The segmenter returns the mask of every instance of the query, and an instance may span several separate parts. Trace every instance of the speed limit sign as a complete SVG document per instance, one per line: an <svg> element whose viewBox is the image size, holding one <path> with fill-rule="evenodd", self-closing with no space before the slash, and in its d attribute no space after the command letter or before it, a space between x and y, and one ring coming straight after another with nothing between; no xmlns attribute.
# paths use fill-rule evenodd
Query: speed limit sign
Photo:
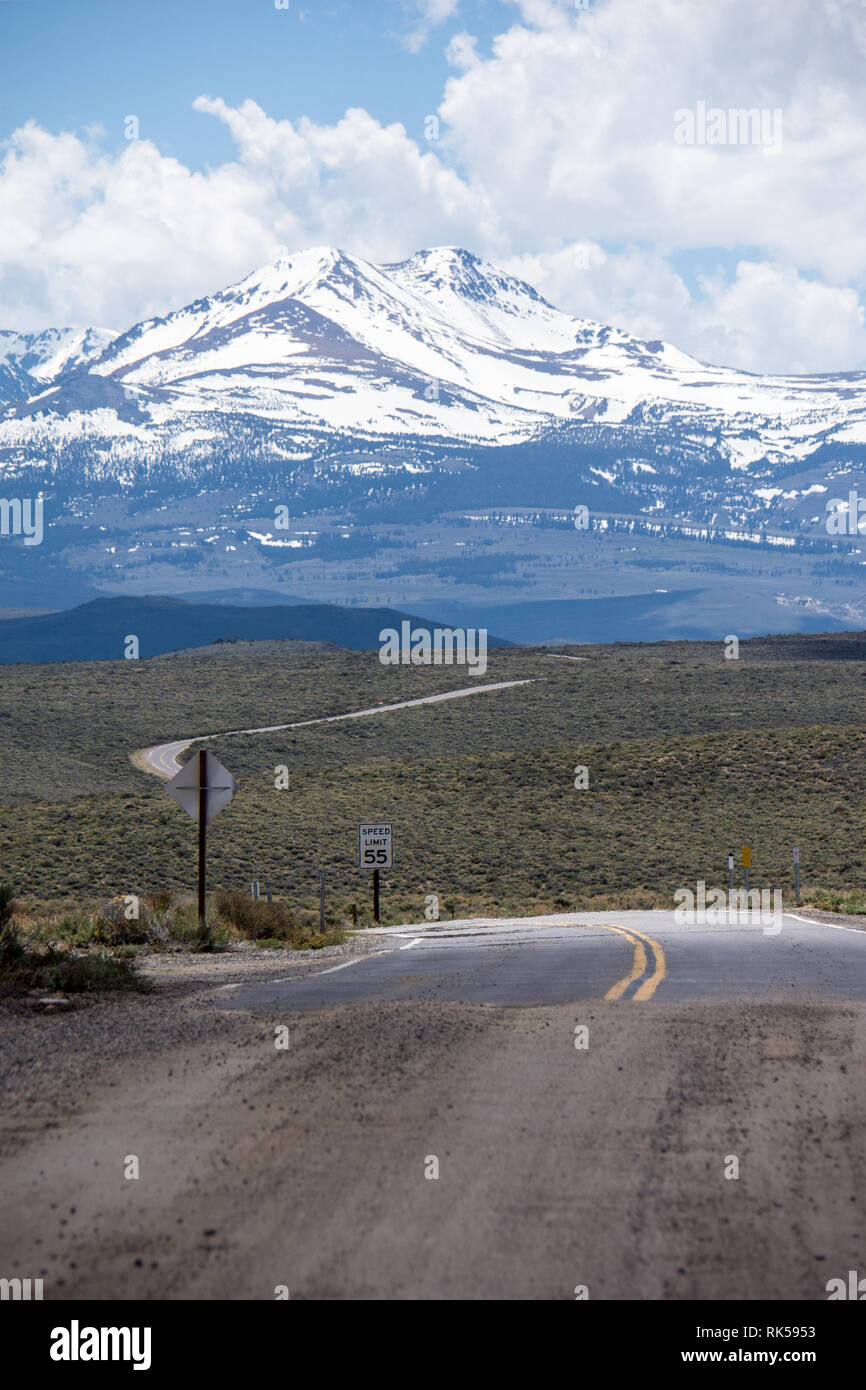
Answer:
<svg viewBox="0 0 866 1390"><path fill-rule="evenodd" d="M374 869L392 868L392 827L390 823L360 823L359 828L359 862L361 868Z"/></svg>

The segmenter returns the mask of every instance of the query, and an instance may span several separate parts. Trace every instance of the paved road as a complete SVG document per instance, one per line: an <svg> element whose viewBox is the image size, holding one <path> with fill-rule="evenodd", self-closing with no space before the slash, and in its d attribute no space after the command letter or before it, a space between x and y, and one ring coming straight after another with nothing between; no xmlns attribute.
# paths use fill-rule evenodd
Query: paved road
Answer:
<svg viewBox="0 0 866 1390"><path fill-rule="evenodd" d="M493 1005L557 1005L590 999L639 1003L653 998L673 1002L788 997L795 992L866 1002L866 931L820 924L784 913L779 931L765 931L760 920L720 926L678 925L671 911L559 915L492 923L466 922L445 925L383 929L378 936L388 949L298 980L290 975L227 992L227 1002L236 1007L310 1009L361 1001L430 1000Z"/></svg>
<svg viewBox="0 0 866 1390"><path fill-rule="evenodd" d="M688 928L666 913L623 913L381 931L382 953L337 965L296 960L272 966L277 982L236 987L229 957L203 961L195 994L171 991L115 1002L94 1035L103 1005L61 1017L16 1019L16 1044L26 1027L31 1051L18 1060L37 1090L9 1088L20 1100L3 1127L4 1275L45 1275L46 1298L263 1299L285 1286L294 1302L307 1299L554 1299L632 1299L825 1300L827 1282L862 1267L866 1246L865 933L784 917L780 933L766 936L760 926ZM61 1064L69 1103L47 1106L45 1084ZM124 1172L131 1154L141 1165L136 1182Z"/></svg>
<svg viewBox="0 0 866 1390"><path fill-rule="evenodd" d="M130 755L133 761L144 769L166 779L171 778L180 770L179 756L193 743L211 739L272 732L306 727L314 725L376 716L393 711L481 694L494 692L534 682L532 678L467 687L382 706L368 708L335 715L270 726L225 731L220 733L202 734L138 750Z"/></svg>

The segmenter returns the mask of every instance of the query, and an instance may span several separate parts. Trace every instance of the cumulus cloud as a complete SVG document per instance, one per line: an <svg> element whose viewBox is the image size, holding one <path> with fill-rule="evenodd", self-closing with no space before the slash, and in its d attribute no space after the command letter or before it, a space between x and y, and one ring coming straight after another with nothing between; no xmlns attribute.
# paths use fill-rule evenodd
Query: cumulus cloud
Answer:
<svg viewBox="0 0 866 1390"><path fill-rule="evenodd" d="M717 0L709 7L685 0L597 0L585 10L563 0L516 0L487 53L467 30L450 36L445 52L453 67L438 109L438 140L354 108L332 124L274 119L251 99L233 107L218 96L198 96L196 110L225 124L235 144L233 159L199 174L145 141L133 141L117 155L105 152L96 133L51 133L32 122L13 133L0 168L0 325L21 328L92 321L119 328L222 286L276 255L276 248L334 244L375 261L399 258L425 245L461 243L523 274L562 308L672 342L704 358L761 370L829 370L866 365L861 292L866 280L866 106L861 102L866 20L861 0L750 0ZM781 112L781 146L774 155L756 144L681 144L674 137L677 113L699 105L724 111L755 108ZM686 285L677 256L734 251L734 268ZM426 0L413 6L420 35L458 14L457 0Z"/></svg>
<svg viewBox="0 0 866 1390"><path fill-rule="evenodd" d="M733 274L700 275L694 292L661 253L637 247L610 254L597 243L584 241L551 253L507 258L504 268L535 285L548 300L575 315L612 323L645 340L665 339L702 361L733 366L760 373L801 373L846 370L866 361L866 316L855 289L832 287L798 273L796 269L765 262L739 261Z"/></svg>
<svg viewBox="0 0 866 1390"><path fill-rule="evenodd" d="M116 158L105 155L96 142L68 134L52 135L32 123L15 133L0 171L0 198L6 211L0 227L0 321L5 328L38 328L60 323L99 323L119 329L221 287L275 256L280 245L294 249L330 243L371 259L395 259L420 246L437 242L472 245L494 239L494 216L484 197L397 124L382 126L363 110L351 110L333 126L272 120L251 100L234 109L221 100L203 96L195 101L197 109L226 123L236 144L238 158L206 173L193 172L146 141L133 141Z"/></svg>
<svg viewBox="0 0 866 1390"><path fill-rule="evenodd" d="M712 6L696 7L692 0L607 0L568 18L564 9L545 0L525 0L520 7L529 23L516 24L496 39L488 59L456 74L448 83L440 109L449 152L476 187L494 196L512 242L527 244L533 232L553 245L577 234L617 244L638 239L683 247L758 245L771 255L839 282L866 274L866 241L858 234L866 215L866 108L862 102L863 8L841 0L827 9L808 0L717 1ZM782 143L779 155L766 155L759 146L685 146L674 142L675 114L701 103L724 110L782 111Z"/></svg>
<svg viewBox="0 0 866 1390"><path fill-rule="evenodd" d="M823 370L848 370L854 363L866 361L866 333L863 308L855 290L828 286L800 276L790 267L741 261L731 283L720 277L701 281L705 293L697 306L695 340L702 356L714 361L729 360L756 372L810 372L819 361Z"/></svg>

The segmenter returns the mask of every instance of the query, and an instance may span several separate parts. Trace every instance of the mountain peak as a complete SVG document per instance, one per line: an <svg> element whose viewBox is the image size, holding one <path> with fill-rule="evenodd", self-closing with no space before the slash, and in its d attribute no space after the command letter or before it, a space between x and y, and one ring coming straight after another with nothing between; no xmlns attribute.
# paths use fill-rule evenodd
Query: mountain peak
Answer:
<svg viewBox="0 0 866 1390"><path fill-rule="evenodd" d="M37 381L54 379L63 372L82 365L94 359L118 336L114 331L94 326L50 328L30 333L0 332L0 362L18 366L30 374Z"/></svg>
<svg viewBox="0 0 866 1390"><path fill-rule="evenodd" d="M442 246L422 249L403 261L381 267L386 274L428 295L430 290L455 292L465 299L497 304L503 309L510 302L513 312L522 312L530 305L548 308L555 312L531 285L506 273L493 263L464 248L456 246Z"/></svg>
<svg viewBox="0 0 866 1390"><path fill-rule="evenodd" d="M421 249L411 255L403 264L410 262L418 264L476 266L485 264L482 258L465 248L457 246L437 246Z"/></svg>
<svg viewBox="0 0 866 1390"><path fill-rule="evenodd" d="M340 248L327 245L320 245L293 252L281 250L273 261L264 264L242 280L239 285L281 276L289 280L301 282L326 277L342 264L353 264L352 258Z"/></svg>

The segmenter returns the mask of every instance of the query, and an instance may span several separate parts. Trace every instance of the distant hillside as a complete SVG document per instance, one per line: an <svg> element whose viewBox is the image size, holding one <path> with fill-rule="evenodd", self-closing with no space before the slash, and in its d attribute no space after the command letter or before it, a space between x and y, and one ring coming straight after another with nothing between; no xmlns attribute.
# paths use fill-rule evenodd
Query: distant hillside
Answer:
<svg viewBox="0 0 866 1390"><path fill-rule="evenodd" d="M383 666L375 653L282 642L239 643L146 660L70 663L62 667L0 666L0 864L17 895L58 903L70 894L89 902L122 893L195 890L195 824L166 797L162 781L132 764L132 750L209 732L208 744L238 781L238 795L208 831L212 887L247 891L250 880L265 879L299 911L318 913L319 873L326 871L328 922L350 920L352 904L369 923L370 882L358 865L358 822L381 819L393 823L397 854L383 881L383 910L389 923L422 920L429 893L439 896L444 918L672 904L675 890L702 877L710 886L728 885L727 853L752 846L752 886L793 888L793 848L798 846L805 892L862 893L866 882L862 790L866 777L866 732L862 724L866 637L859 633L744 641L737 661L725 661L721 642L589 646L551 651L516 646L493 651L484 683L523 682L484 696L397 708L366 719L302 723L416 699L476 683L467 669ZM289 769L289 790L275 790L274 770ZM575 787L576 765L588 768L589 788Z"/></svg>
<svg viewBox="0 0 866 1390"><path fill-rule="evenodd" d="M293 639L308 642L330 642L353 651L378 648L380 631L406 621L429 628L433 621L390 608L348 608L328 604L274 605L255 607L192 603L166 597L148 596L141 598L112 597L96 599L69 610L0 621L0 663L122 660L127 636L138 637L140 658L150 657L178 650L208 646L218 642ZM498 638L488 637L489 646L511 645Z"/></svg>
<svg viewBox="0 0 866 1390"><path fill-rule="evenodd" d="M464 627L489 626L513 643L524 645L570 644L649 643L674 640L697 641L720 641L728 631L738 632L741 637L756 636L762 632L736 625L736 615L713 606L712 593L694 587L654 593L614 595L596 598L532 600L508 604L493 602L483 605L454 602L447 605L450 620ZM848 631L851 625L822 613L793 609L785 609L784 620L792 632L831 633ZM759 603L755 602L748 614L753 621ZM766 632L774 631L768 618Z"/></svg>

